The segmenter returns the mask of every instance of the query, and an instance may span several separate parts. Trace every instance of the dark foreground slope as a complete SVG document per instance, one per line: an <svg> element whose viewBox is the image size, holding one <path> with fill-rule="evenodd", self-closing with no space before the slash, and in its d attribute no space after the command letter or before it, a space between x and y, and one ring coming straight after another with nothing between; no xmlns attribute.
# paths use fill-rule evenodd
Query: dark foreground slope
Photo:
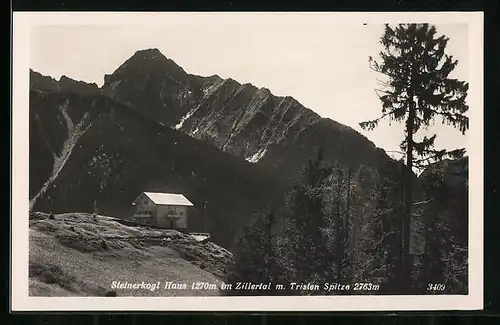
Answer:
<svg viewBox="0 0 500 325"><path fill-rule="evenodd" d="M51 216L41 213L30 213L29 296L103 296L113 291L119 296L207 296L218 295L225 264L231 256L230 252L210 242L204 243L197 242L187 235L174 230L156 230L143 227L132 227L121 224L119 219L99 215L94 218L91 214L71 213ZM159 287L128 289L112 288L112 281L119 281L123 283L160 283ZM186 283L187 289L165 289L165 282ZM199 290L191 290L191 283L204 282L217 286L203 288Z"/></svg>
<svg viewBox="0 0 500 325"><path fill-rule="evenodd" d="M104 96L83 96L73 93L47 93L32 90L30 116L30 197L33 211L61 213L66 212L92 212L95 204L102 214L127 218L132 212L132 201L143 191L162 191L183 193L200 209L207 200L208 231L212 233L214 241L226 247L230 247L234 234L250 217L254 211L265 205L280 201L285 187L273 174L265 171L259 166L221 151L211 145L192 138L149 119L127 105L119 104Z"/></svg>

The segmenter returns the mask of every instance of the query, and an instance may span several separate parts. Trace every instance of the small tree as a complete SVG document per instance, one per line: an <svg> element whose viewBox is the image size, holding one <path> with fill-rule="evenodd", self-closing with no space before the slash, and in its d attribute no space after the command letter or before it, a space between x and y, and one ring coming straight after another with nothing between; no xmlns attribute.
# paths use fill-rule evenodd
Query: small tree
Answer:
<svg viewBox="0 0 500 325"><path fill-rule="evenodd" d="M273 282L275 272L273 268L276 255L274 254L275 248L275 241L273 231L273 227L275 223L275 217L273 211L265 210L258 213L250 223L244 227L241 234L236 242L234 253L234 259L226 266L226 283L231 284L233 289L227 293L234 295L269 295L270 291L265 292L253 290L235 290L237 282L266 283Z"/></svg>
<svg viewBox="0 0 500 325"><path fill-rule="evenodd" d="M364 279L377 282L381 284L381 292L388 293L393 293L395 289L395 280L397 263L400 253L398 249L400 240L400 232L397 215L397 200L395 200L394 193L397 189L396 185L386 178L382 178L372 193L372 199L374 204L374 208L367 221L364 225L366 235L362 241L362 246L363 250L369 257L365 259L363 277Z"/></svg>
<svg viewBox="0 0 500 325"><path fill-rule="evenodd" d="M293 272L292 276L295 282L312 282L324 280L330 268L327 261L328 253L326 242L326 238L323 232L325 227L325 204L323 198L324 182L331 170L322 166L322 150L320 148L315 159L311 159L294 185L286 204L286 217L285 224L287 226L283 235L286 242L286 248L284 253L292 266Z"/></svg>
<svg viewBox="0 0 500 325"><path fill-rule="evenodd" d="M371 130L378 126L379 121L385 118L400 122L405 121L405 136L400 146L405 153L406 165L404 176L404 194L405 212L402 218L402 255L399 275L401 288L406 291L410 286L409 280L410 270L409 247L410 221L412 210L412 168L424 168L428 163L448 157L456 158L464 155L465 149L447 150L436 150L434 146L436 135L424 136L419 142L414 135L423 128L427 128L436 117L441 117L443 122L458 128L463 134L468 128L469 122L468 117L464 115L468 109L466 102L468 83L449 77L459 62L444 52L449 39L445 36L437 36L436 28L427 24L401 24L393 28L386 24L384 33L380 41L383 47L379 62L369 58L372 69L385 75L388 81L381 81L383 88L376 90L382 103L382 115L377 119L360 123L363 129Z"/></svg>
<svg viewBox="0 0 500 325"><path fill-rule="evenodd" d="M354 223L351 217L353 217L351 209L351 186L350 169L347 171L342 168L337 166L332 172L327 182L328 188L325 194L326 207L328 218L327 225L329 261L333 267L328 274L331 281L335 281L339 282L345 281L349 281L352 275L353 265L353 251L355 239L352 230Z"/></svg>

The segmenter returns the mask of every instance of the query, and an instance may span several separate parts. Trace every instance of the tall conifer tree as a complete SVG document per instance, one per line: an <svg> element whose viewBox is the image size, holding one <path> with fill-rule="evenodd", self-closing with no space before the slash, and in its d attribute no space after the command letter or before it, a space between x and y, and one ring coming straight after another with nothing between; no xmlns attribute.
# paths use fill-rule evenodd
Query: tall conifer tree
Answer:
<svg viewBox="0 0 500 325"><path fill-rule="evenodd" d="M377 119L360 123L361 128L373 130L383 118L405 123L405 136L400 145L405 154L404 191L404 214L402 218L402 254L398 272L400 289L406 292L410 287L411 264L409 254L410 223L413 203L412 182L414 168L423 168L428 164L446 157L457 158L464 155L465 149L458 149L450 151L434 149L436 134L417 140L416 133L423 128L427 128L437 117L442 118L442 122L451 125L465 133L469 126L469 120L465 113L469 110L466 102L468 83L450 77L459 62L445 52L449 38L445 36L437 36L436 28L427 24L402 24L392 27L387 24L380 42L383 47L379 61L369 58L372 69L386 76L387 81L382 80L383 88L376 90L382 103L382 115Z"/></svg>

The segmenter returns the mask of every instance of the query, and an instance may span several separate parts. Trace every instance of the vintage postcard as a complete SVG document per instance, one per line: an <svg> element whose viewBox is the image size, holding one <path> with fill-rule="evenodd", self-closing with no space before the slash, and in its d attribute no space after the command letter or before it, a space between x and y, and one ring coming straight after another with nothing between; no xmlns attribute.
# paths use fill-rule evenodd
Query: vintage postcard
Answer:
<svg viewBox="0 0 500 325"><path fill-rule="evenodd" d="M338 311L478 310L483 308L483 20L482 12L394 13L210 13L15 12L13 30L12 185L12 311L118 310L165 311Z"/></svg>

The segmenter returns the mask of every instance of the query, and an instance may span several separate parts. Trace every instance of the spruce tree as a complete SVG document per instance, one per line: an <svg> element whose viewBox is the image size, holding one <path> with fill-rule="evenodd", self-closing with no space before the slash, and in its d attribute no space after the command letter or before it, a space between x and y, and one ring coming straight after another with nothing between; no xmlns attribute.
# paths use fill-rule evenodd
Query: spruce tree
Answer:
<svg viewBox="0 0 500 325"><path fill-rule="evenodd" d="M379 62L369 57L372 69L384 75L388 81L382 81L383 89L376 90L382 103L382 115L377 119L360 123L362 129L373 130L383 118L405 123L405 136L400 145L405 154L404 193L405 210L402 219L402 252L400 269L398 273L401 290L408 291L410 287L410 278L411 266L409 252L410 223L413 203L412 182L414 168L424 168L428 163L448 157L457 158L465 153L464 148L448 151L444 149L438 150L434 146L436 135L425 136L420 140L416 140L416 133L423 128L426 129L437 117L441 117L443 122L458 128L463 134L468 129L469 121L465 113L469 110L466 102L468 83L449 77L459 62L451 56L444 53L449 39L445 36L437 36L436 28L427 24L403 24L393 27L386 24L384 33L380 41L383 47Z"/></svg>
<svg viewBox="0 0 500 325"><path fill-rule="evenodd" d="M226 283L231 285L233 289L224 293L231 295L273 295L274 283L270 291L242 290L236 290L236 282L250 282L256 284L262 283L266 284L274 281L276 272L274 268L276 256L275 251L275 239L273 231L273 227L275 223L275 214L271 211L266 209L257 213L249 224L244 227L236 242L234 252L234 259L226 266Z"/></svg>
<svg viewBox="0 0 500 325"><path fill-rule="evenodd" d="M326 243L326 239L323 232L325 225L325 213L324 209L325 205L323 200L324 182L326 178L330 173L330 169L322 166L323 160L321 147L315 159L311 159L299 178L295 183L287 203L286 220L288 227L285 234L287 242L287 258L290 259L293 269L293 280L296 282L318 282L323 281L328 273L330 266L327 261L328 259L328 252Z"/></svg>
<svg viewBox="0 0 500 325"><path fill-rule="evenodd" d="M329 208L330 220L329 228L333 230L333 244L332 255L334 267L330 275L332 279L340 283L348 280L346 277L352 273L352 263L349 263L349 258L353 256L354 237L350 235L351 222L350 217L350 190L349 177L344 176L345 172L342 167L338 167L333 170L330 180L331 189L329 194L330 198L330 204Z"/></svg>
<svg viewBox="0 0 500 325"><path fill-rule="evenodd" d="M372 194L374 208L365 226L367 235L362 241L363 251L369 256L365 262L363 276L364 280L376 282L381 285L380 292L385 293L394 293L397 262L399 259L398 243L400 242L400 232L399 225L397 221L397 202L394 197L397 188L395 184L391 182L386 178L382 178L377 185Z"/></svg>
<svg viewBox="0 0 500 325"><path fill-rule="evenodd" d="M329 281L346 282L354 282L359 276L358 270L360 261L364 260L361 254L359 242L362 237L362 227L365 201L361 191L359 180L352 175L352 167L348 167L336 166L332 171L327 181L327 190L325 193L326 209L328 218L326 227L328 238L328 258L332 268L329 273Z"/></svg>

